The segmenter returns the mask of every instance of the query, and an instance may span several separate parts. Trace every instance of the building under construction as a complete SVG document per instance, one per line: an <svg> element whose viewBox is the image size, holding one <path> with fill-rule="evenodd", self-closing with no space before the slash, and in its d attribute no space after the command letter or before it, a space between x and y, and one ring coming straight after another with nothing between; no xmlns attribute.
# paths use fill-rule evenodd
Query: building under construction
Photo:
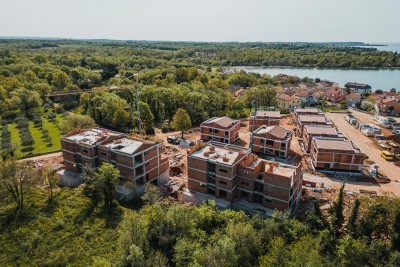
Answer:
<svg viewBox="0 0 400 267"><path fill-rule="evenodd" d="M279 164L260 159L248 149L241 147L213 142L205 144L203 143L198 143L189 151L187 156L188 172L188 188L201 193L212 195L218 198L224 199L232 203L236 200L242 199L260 204L268 209L286 211L290 214L294 213L301 199L301 194L303 171L301 165L295 166Z"/></svg>
<svg viewBox="0 0 400 267"><path fill-rule="evenodd" d="M251 112L248 123L249 123L248 130L251 131L253 130L253 123L254 125L254 130L264 125L266 126L279 125L280 121L282 117L279 111L265 111L259 110L255 113L256 112Z"/></svg>
<svg viewBox="0 0 400 267"><path fill-rule="evenodd" d="M167 181L169 177L169 159L165 155L165 150L163 145L156 141L147 140L133 136L125 136L124 134L99 128L87 129L89 130L75 129L61 138L61 143L64 160L65 169L77 173L82 172L85 167L96 169L104 162L113 163L120 172L121 182L133 182L139 193L144 192L143 184L152 183L160 185Z"/></svg>

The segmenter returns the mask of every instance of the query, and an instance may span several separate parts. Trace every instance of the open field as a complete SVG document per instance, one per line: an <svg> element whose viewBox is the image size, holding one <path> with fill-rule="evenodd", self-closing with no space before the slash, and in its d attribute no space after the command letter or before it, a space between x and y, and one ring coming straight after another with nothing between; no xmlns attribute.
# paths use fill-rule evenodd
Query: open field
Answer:
<svg viewBox="0 0 400 267"><path fill-rule="evenodd" d="M32 146L34 150L27 152L23 152L22 149L24 148L21 143L20 133L16 123L12 123L8 124L8 128L11 133L11 143L17 145L16 151L14 155L19 158L28 157L37 155L41 155L62 150L61 149L60 139L61 137L61 132L58 125L62 118L62 114L56 114L56 119L53 121L46 118L45 114L41 115L43 123L42 129L48 129L48 135L51 137L52 141L51 145L46 141L41 132L41 128L35 126L31 120L29 123L29 129L32 135L34 142ZM1 135L0 140L1 142Z"/></svg>

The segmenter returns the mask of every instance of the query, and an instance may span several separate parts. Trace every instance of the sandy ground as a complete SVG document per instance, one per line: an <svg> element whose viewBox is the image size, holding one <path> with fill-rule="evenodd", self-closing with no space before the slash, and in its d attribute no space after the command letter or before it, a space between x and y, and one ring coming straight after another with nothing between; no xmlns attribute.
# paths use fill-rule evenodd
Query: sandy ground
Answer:
<svg viewBox="0 0 400 267"><path fill-rule="evenodd" d="M326 117L332 121L348 139L356 143L363 152L373 161L379 165L379 172L388 177L392 182L388 184L368 185L356 183L353 185L349 184L348 186L354 188L355 190L360 189L375 190L378 192L385 192L383 191L391 192L397 195L400 195L400 183L396 181L400 179L400 168L396 166L393 162L388 162L380 156L381 152L374 143L374 140L369 138L346 121L344 114L334 113L326 113ZM353 111L353 115L362 122L372 122L374 118L370 115L356 111ZM329 179L324 182L328 182L331 180ZM332 185L336 183L332 181Z"/></svg>

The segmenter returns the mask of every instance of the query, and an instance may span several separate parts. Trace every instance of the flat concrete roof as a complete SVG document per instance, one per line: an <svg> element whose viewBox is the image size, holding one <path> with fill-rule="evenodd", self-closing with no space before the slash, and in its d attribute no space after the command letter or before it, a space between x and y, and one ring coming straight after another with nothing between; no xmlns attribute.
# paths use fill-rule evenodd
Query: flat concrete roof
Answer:
<svg viewBox="0 0 400 267"><path fill-rule="evenodd" d="M273 167L273 172L271 172L270 165L267 163L266 162L264 172L278 175L286 177L293 177L296 169L295 166L291 167L283 165L279 165L275 167Z"/></svg>
<svg viewBox="0 0 400 267"><path fill-rule="evenodd" d="M143 142L142 142L128 138L122 138L115 141L106 144L103 146L119 152L127 154L134 154L143 144Z"/></svg>
<svg viewBox="0 0 400 267"><path fill-rule="evenodd" d="M224 143L219 144L213 143L215 144L210 144L196 151L188 156L217 163L219 164L232 165L234 164L245 155L251 151L248 149L235 146L227 145L222 144ZM213 147L214 151L211 151Z"/></svg>
<svg viewBox="0 0 400 267"><path fill-rule="evenodd" d="M305 125L304 127L304 131L305 131L309 134L324 134L335 135L339 135L338 131L334 127L323 125Z"/></svg>
<svg viewBox="0 0 400 267"><path fill-rule="evenodd" d="M256 114L256 117L265 117L276 118L280 118L282 117L279 111L264 111L258 110ZM250 116L254 116L254 111L253 113L252 111Z"/></svg>
<svg viewBox="0 0 400 267"><path fill-rule="evenodd" d="M356 147L355 146L352 141L348 140L344 140L324 139L320 139L316 138L314 139L317 147L318 148L330 150L337 150L352 151L359 152L359 149Z"/></svg>
<svg viewBox="0 0 400 267"><path fill-rule="evenodd" d="M89 130L83 131L79 133L64 137L65 139L79 143L83 143L91 146L95 144L99 141L105 137L112 136L119 136L120 134L112 132L107 131L103 129L94 128Z"/></svg>
<svg viewBox="0 0 400 267"><path fill-rule="evenodd" d="M301 122L328 122L325 116L323 115L299 115L298 117L298 121Z"/></svg>

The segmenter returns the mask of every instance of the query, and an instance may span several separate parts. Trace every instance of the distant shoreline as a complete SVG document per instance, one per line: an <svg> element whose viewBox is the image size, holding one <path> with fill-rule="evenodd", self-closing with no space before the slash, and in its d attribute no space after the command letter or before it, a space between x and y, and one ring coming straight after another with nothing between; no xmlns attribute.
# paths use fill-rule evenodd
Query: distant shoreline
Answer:
<svg viewBox="0 0 400 267"><path fill-rule="evenodd" d="M244 68L254 69L259 68L264 69L273 68L292 69L319 69L330 70L328 69L335 70L389 70L391 69L396 70L400 69L400 67L364 67L360 68L342 67L311 67L281 66L233 66L229 67L225 66L223 68L241 69Z"/></svg>

